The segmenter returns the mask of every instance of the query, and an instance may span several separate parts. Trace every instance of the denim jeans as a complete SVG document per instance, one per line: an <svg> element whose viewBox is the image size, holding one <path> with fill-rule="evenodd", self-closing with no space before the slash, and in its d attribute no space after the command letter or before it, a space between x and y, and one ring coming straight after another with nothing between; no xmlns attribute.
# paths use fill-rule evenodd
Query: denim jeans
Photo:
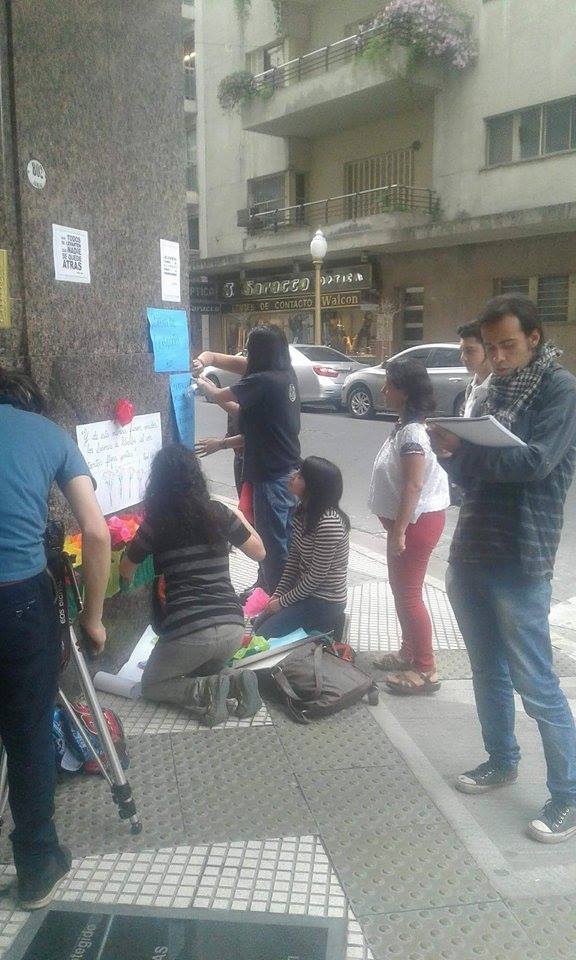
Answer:
<svg viewBox="0 0 576 960"><path fill-rule="evenodd" d="M263 585L268 593L272 593L280 580L287 558L291 529L292 517L296 503L295 499L288 489L288 482L290 474L273 480L253 483L254 525L263 541L267 556L262 563L261 568L264 581Z"/></svg>
<svg viewBox="0 0 576 960"><path fill-rule="evenodd" d="M566 802L576 802L576 730L571 711L554 672L548 620L552 583L544 578L527 578L512 564L503 562L492 564L453 564L449 566L446 581L448 594L471 660L476 704L486 750L493 762L506 766L517 764L520 758L520 749L514 733L515 710L514 689L520 696L527 714L537 722L542 740L547 767L547 784L552 798Z"/></svg>
<svg viewBox="0 0 576 960"><path fill-rule="evenodd" d="M264 620L255 628L255 632L267 639L274 637L282 637L299 628L303 628L307 631L315 630L325 633L332 632L345 611L345 603L333 602L314 597L308 597L302 600L283 608L277 613Z"/></svg>
<svg viewBox="0 0 576 960"><path fill-rule="evenodd" d="M60 658L59 626L53 598L52 582L45 572L28 580L0 587L0 734L8 759L9 800L15 827L11 837L16 868L20 878L37 874L58 850L58 840L53 820L56 777L55 754L52 730L53 709L56 696Z"/></svg>

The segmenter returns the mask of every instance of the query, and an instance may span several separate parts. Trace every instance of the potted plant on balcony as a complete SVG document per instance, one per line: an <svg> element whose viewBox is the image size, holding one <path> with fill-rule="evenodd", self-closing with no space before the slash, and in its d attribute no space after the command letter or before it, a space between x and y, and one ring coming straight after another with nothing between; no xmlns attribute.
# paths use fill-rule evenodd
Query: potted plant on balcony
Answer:
<svg viewBox="0 0 576 960"><path fill-rule="evenodd" d="M375 17L371 31L372 37L359 46L359 54L373 60L379 54L388 52L393 44L409 48L410 62L414 63L423 60L434 60L454 69L463 70L475 60L477 53L476 43L470 33L469 20L460 14L442 0L390 0L385 9Z"/></svg>
<svg viewBox="0 0 576 960"><path fill-rule="evenodd" d="M217 95L219 103L223 110L230 111L234 109L243 103L255 97L257 93L256 87L254 81L254 76L251 72L240 70L232 73L222 79L218 87Z"/></svg>

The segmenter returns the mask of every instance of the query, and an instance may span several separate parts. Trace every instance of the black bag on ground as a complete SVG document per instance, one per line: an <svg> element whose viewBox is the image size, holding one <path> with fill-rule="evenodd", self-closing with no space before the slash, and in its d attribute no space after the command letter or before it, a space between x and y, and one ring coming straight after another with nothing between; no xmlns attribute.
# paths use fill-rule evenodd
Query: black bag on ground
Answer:
<svg viewBox="0 0 576 960"><path fill-rule="evenodd" d="M282 693L284 702L290 715L298 722L304 723L336 713L358 702L367 694L370 705L378 704L378 689L372 678L359 669L351 662L341 659L331 651L330 645L312 640L291 653L271 670L271 678Z"/></svg>

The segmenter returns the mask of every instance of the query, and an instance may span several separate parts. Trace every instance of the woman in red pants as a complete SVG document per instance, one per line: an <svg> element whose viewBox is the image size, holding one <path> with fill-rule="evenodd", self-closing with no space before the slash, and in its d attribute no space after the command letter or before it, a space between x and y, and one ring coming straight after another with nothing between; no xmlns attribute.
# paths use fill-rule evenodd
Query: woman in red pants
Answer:
<svg viewBox="0 0 576 960"><path fill-rule="evenodd" d="M371 480L369 503L371 511L378 516L387 533L387 556L389 579L402 632L400 652L388 654L376 661L376 665L387 671L386 684L392 692L407 695L435 693L440 687L432 645L432 625L421 593L430 556L442 533L445 521L445 511L450 502L447 477L432 450L424 422L434 409L433 386L426 369L419 361L408 358L389 362L386 369L386 382L383 390L388 408L399 414L398 422L376 457Z"/></svg>

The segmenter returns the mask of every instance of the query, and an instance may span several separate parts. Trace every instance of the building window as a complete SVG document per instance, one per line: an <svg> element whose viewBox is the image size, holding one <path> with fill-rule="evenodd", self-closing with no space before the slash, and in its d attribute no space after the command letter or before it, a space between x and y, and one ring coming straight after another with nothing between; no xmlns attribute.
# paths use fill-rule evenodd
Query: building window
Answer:
<svg viewBox="0 0 576 960"><path fill-rule="evenodd" d="M282 42L265 47L263 51L263 72L279 67L285 62L284 47L284 43Z"/></svg>
<svg viewBox="0 0 576 960"><path fill-rule="evenodd" d="M553 323L566 322L573 318L576 306L571 295L572 284L570 275L545 275L541 276L500 278L495 283L495 292L501 294L518 294L528 296L537 303L540 318L543 323Z"/></svg>
<svg viewBox="0 0 576 960"><path fill-rule="evenodd" d="M352 218L359 216L368 216L382 212L393 197L384 188L393 187L412 186L414 178L414 151L410 147L363 159L346 162L344 166L344 191L345 195L360 194L346 201L345 217Z"/></svg>
<svg viewBox="0 0 576 960"><path fill-rule="evenodd" d="M192 192L198 192L197 163L197 135L196 126L186 129L186 151L187 173L186 181L187 191Z"/></svg>
<svg viewBox="0 0 576 960"><path fill-rule="evenodd" d="M189 215L188 220L188 234L190 251L199 251L199 219L197 215Z"/></svg>
<svg viewBox="0 0 576 960"><path fill-rule="evenodd" d="M570 98L491 118L486 120L487 142L487 165L491 166L531 159L541 156L549 156L563 152L576 149L576 98Z"/></svg>
<svg viewBox="0 0 576 960"><path fill-rule="evenodd" d="M423 341L424 329L424 288L420 286L405 287L400 293L403 347L415 346Z"/></svg>
<svg viewBox="0 0 576 960"><path fill-rule="evenodd" d="M192 33L184 41L183 65L184 71L185 99L192 100L196 100L196 66L195 37Z"/></svg>
<svg viewBox="0 0 576 960"><path fill-rule="evenodd" d="M286 206L285 198L286 177L283 173L281 174L259 178L248 181L248 204L250 209L254 208L258 212L272 211Z"/></svg>

